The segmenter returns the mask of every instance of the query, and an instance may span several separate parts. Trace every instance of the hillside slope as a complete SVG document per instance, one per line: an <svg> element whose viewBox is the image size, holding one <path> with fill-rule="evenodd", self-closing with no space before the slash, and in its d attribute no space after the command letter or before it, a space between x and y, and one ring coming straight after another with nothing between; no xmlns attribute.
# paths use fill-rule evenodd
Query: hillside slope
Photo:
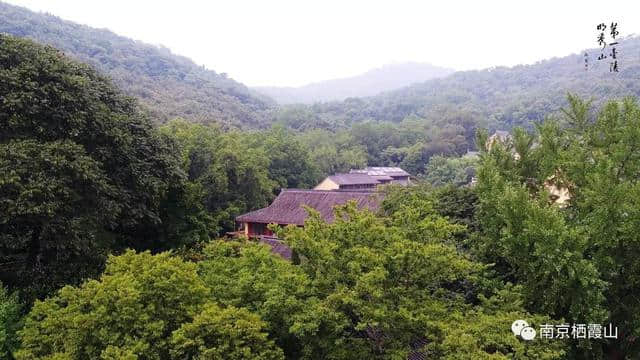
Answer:
<svg viewBox="0 0 640 360"><path fill-rule="evenodd" d="M295 118L298 127L312 127L315 123L325 127L347 127L352 124L370 120L399 122L410 116L436 121L449 118L462 119L467 122L495 128L509 128L516 125L529 126L567 105L567 91L595 101L593 105L598 105L608 99L640 95L640 36L621 39L617 48L619 64L619 73L609 72L609 59L597 61L600 49L586 50L589 58L589 69L584 71L584 51L578 54L541 61L531 65L521 65L509 68L499 67L484 70L457 72L449 76L432 80L368 98L352 98L339 102L331 102L306 106L294 105L281 110L279 117L286 123L291 120L289 114L307 114L308 118Z"/></svg>
<svg viewBox="0 0 640 360"><path fill-rule="evenodd" d="M172 54L168 49L154 46L120 36L104 29L97 29L67 21L51 15L33 12L27 9L0 2L0 32L21 37L27 37L62 50L65 54L91 65L110 77L128 94L139 98L149 109L156 121L163 122L176 117L182 117L191 121L202 122L217 121L227 125L242 126L256 126L264 122L263 110L268 109L272 101L261 95L256 94L245 86L221 74L197 65L188 58Z"/></svg>
<svg viewBox="0 0 640 360"><path fill-rule="evenodd" d="M407 63L386 65L380 68L370 70L357 76L328 80L297 87L256 87L255 90L275 99L279 104L310 103L342 100L352 97L364 97L371 96L435 78L443 77L454 72L454 70L435 66L428 64L411 62Z"/></svg>

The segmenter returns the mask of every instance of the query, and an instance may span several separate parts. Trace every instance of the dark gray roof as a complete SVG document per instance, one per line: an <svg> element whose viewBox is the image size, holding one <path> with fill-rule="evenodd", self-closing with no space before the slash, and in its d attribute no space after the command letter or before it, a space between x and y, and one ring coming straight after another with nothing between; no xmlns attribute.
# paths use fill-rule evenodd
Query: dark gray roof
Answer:
<svg viewBox="0 0 640 360"><path fill-rule="evenodd" d="M370 176L377 180L382 181L390 181L394 179L394 178L388 175L368 175Z"/></svg>
<svg viewBox="0 0 640 360"><path fill-rule="evenodd" d="M351 200L355 201L358 208L361 209L366 208L372 211L377 211L382 197L382 193L370 192L358 192L315 190L289 189L283 189L276 199L268 207L253 211L236 217L236 221L241 222L247 222L303 225L308 215L303 206L308 206L318 211L324 220L328 222L333 221L333 208L337 205L344 204Z"/></svg>
<svg viewBox="0 0 640 360"><path fill-rule="evenodd" d="M337 174L327 177L335 183L339 185L376 185L381 183L373 177L367 174L359 173L350 173L346 174Z"/></svg>

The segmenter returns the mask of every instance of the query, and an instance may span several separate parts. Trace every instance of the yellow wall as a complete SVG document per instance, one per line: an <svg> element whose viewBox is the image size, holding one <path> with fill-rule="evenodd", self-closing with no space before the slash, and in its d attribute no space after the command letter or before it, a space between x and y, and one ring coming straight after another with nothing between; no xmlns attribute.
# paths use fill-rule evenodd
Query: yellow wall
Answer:
<svg viewBox="0 0 640 360"><path fill-rule="evenodd" d="M339 185L334 182L328 178L324 180L315 187L314 190L334 190L339 189Z"/></svg>

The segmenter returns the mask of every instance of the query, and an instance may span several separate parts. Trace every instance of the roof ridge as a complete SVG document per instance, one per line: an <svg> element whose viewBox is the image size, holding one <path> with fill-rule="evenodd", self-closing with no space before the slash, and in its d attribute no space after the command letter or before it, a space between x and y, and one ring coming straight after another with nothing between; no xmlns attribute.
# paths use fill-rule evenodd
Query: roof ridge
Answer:
<svg viewBox="0 0 640 360"><path fill-rule="evenodd" d="M319 193L356 193L360 194L365 193L377 193L377 191L359 191L355 190L351 191L347 190L336 190L334 189L330 190L314 189L310 189L288 188L283 188L282 187L281 192L298 192Z"/></svg>
<svg viewBox="0 0 640 360"><path fill-rule="evenodd" d="M326 190L302 189L282 189L280 194L269 206L236 217L236 221L249 222L291 224L303 225L308 214L303 205L309 206L319 212L326 221L332 221L334 215L333 210L334 206L352 201L356 201L358 208L367 208L375 212L379 207L380 202L384 197L385 193L375 192L367 192L355 191L351 192Z"/></svg>

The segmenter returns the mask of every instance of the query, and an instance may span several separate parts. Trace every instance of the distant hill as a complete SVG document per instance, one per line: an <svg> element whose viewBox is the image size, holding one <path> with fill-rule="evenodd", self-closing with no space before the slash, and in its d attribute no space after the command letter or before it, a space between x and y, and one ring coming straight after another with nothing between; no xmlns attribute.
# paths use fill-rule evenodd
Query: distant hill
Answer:
<svg viewBox="0 0 640 360"><path fill-rule="evenodd" d="M584 67L584 51L569 56L541 61L531 65L521 65L513 67L497 67L483 70L458 72L443 78L433 79L390 92L366 98L355 98L306 106L292 105L284 107L277 116L281 122L300 128L308 128L316 125L327 128L348 127L356 123L368 121L384 121L399 122L408 117L423 119L431 122L464 124L464 126L483 126L492 129L508 129L517 125L528 127L567 106L567 93L571 92L588 99L593 99L595 107L609 99L630 96L640 97L640 36L621 38L617 47L619 72L610 72L610 58L600 61L596 60L601 51L597 49L587 49L589 70ZM604 52L608 57L611 50L607 48Z"/></svg>
<svg viewBox="0 0 640 360"><path fill-rule="evenodd" d="M410 62L412 63L394 64L386 65L380 68L374 69L357 76L330 80L314 83L299 87L255 87L254 89L274 99L280 104L309 103L342 100L352 97L363 97L376 95L386 91L398 89L409 85L452 74L455 70L434 66L429 64Z"/></svg>
<svg viewBox="0 0 640 360"><path fill-rule="evenodd" d="M156 120L162 122L179 116L192 121L201 122L217 121L224 124L238 126L258 126L264 123L264 110L268 109L273 102L266 97L253 92L245 86L233 80L223 73L217 73L196 64L188 58L172 54L168 49L150 45L119 36L108 30L97 29L67 21L51 15L33 12L27 9L0 2L0 33L7 33L11 35L31 38L39 42L51 45L61 50L66 54L95 67L110 77L128 94L139 98L148 108Z"/></svg>

